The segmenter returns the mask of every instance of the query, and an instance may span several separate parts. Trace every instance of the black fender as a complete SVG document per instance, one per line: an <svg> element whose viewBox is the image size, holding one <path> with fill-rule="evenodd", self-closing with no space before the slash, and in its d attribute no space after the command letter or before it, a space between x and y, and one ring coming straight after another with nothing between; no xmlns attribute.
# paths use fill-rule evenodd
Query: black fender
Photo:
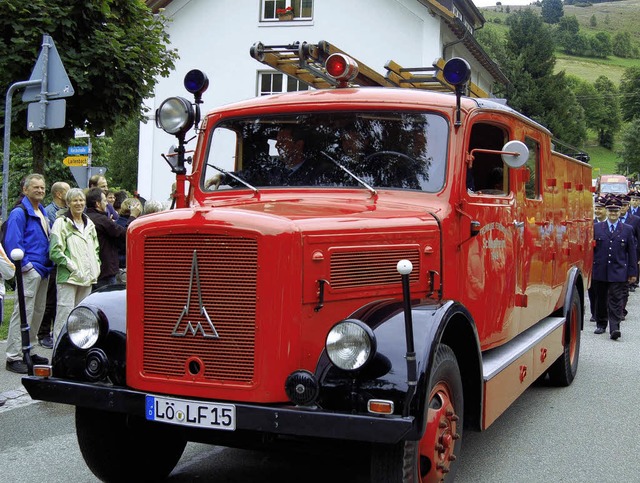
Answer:
<svg viewBox="0 0 640 483"><path fill-rule="evenodd" d="M77 307L87 307L98 316L101 322L101 333L97 343L89 350L80 349L73 344L69 338L66 324L61 331L53 353L52 361L53 373L58 377L81 381L89 381L96 382L96 376L90 376L87 370L87 363L92 358L103 361L105 366L104 379L114 383L123 385L125 380L126 350L126 287L122 283L101 288L92 293L80 302Z"/></svg>
<svg viewBox="0 0 640 483"><path fill-rule="evenodd" d="M581 313L585 314L585 294L586 288L584 282L584 277L580 269L574 266L570 268L567 274L567 278L565 283L565 287L562 311L562 316L566 317L571 309L572 298L574 291L577 291L582 307ZM580 323L581 329L584 329L584 314Z"/></svg>
<svg viewBox="0 0 640 483"><path fill-rule="evenodd" d="M409 437L419 439L426 426L427 397L431 386L430 376L438 345L443 342L453 349L459 362L465 393L465 403L469 393L470 420L479 422L482 396L481 358L477 331L470 313L461 304L452 301L436 302L413 302L412 307L412 316L417 369L417 383L413 392L408 382L407 352L403 304L394 300L367 305L348 318L356 318L366 323L373 329L377 343L377 354L368 366L354 373L342 371L332 365L324 352L320 359L316 371L321 387L320 405L329 409L367 412L367 401L371 399L390 400L394 402L394 414L415 417L416 433Z"/></svg>

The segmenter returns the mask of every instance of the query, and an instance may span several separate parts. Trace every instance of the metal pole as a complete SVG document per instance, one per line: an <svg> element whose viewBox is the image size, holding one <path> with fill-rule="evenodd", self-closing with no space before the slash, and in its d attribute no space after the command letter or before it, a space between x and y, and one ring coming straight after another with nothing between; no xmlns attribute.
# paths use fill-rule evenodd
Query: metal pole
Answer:
<svg viewBox="0 0 640 483"><path fill-rule="evenodd" d="M24 290L22 274L22 260L24 256L24 252L20 249L13 249L10 255L14 262L15 266L15 271L17 295L16 303L18 303L19 307L22 347L23 354L25 363L27 364L29 375L33 375L33 363L31 357L30 351L32 347L30 343L30 336L29 332L30 328L28 324L26 313L26 308L24 296Z"/></svg>
<svg viewBox="0 0 640 483"><path fill-rule="evenodd" d="M5 102L5 116L3 154L3 173L2 196L2 220L6 220L7 216L8 191L9 173L10 147L11 122L12 112L12 97L14 92L18 89L24 87L34 86L42 83L42 79L38 80L33 80L17 82L11 85L7 92Z"/></svg>
<svg viewBox="0 0 640 483"><path fill-rule="evenodd" d="M41 55L43 60L42 67L43 67L42 72L41 91L39 103L41 108L40 112L41 116L41 122L39 127L42 129L47 129L46 124L46 116L48 100L47 96L48 94L48 70L49 50L51 46L51 37L47 35L43 35L43 41Z"/></svg>
<svg viewBox="0 0 640 483"><path fill-rule="evenodd" d="M89 187L89 183L90 179L92 176L92 168L91 170L92 162L92 147L91 136L92 135L88 134L88 146L87 167L87 179L86 186Z"/></svg>

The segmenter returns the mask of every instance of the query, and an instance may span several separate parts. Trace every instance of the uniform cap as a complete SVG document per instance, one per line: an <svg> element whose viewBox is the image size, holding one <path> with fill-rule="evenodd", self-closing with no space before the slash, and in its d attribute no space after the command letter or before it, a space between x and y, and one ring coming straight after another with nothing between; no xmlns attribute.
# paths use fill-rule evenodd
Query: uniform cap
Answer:
<svg viewBox="0 0 640 483"><path fill-rule="evenodd" d="M606 205L606 200L603 196L599 196L595 198L594 202L594 206L597 207L605 207Z"/></svg>
<svg viewBox="0 0 640 483"><path fill-rule="evenodd" d="M640 199L640 192L636 191L632 191L629 193L629 197L632 199Z"/></svg>
<svg viewBox="0 0 640 483"><path fill-rule="evenodd" d="M625 204L629 204L630 202L630 198L628 195L622 194L617 198L620 200L623 205Z"/></svg>
<svg viewBox="0 0 640 483"><path fill-rule="evenodd" d="M606 201L606 208L609 210L618 210L622 207L622 202L619 200L613 197L612 197Z"/></svg>

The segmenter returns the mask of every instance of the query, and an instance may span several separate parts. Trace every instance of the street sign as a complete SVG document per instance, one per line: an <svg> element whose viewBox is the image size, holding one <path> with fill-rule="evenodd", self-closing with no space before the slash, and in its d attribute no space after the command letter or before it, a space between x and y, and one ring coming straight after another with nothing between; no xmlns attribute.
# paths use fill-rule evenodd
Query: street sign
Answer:
<svg viewBox="0 0 640 483"><path fill-rule="evenodd" d="M66 120L66 100L62 99L50 101L46 103L30 103L28 106L28 112L27 127L28 131L38 131L42 130L63 128Z"/></svg>
<svg viewBox="0 0 640 483"><path fill-rule="evenodd" d="M107 169L106 167L84 166L70 166L69 168L79 188L83 189L88 187L88 181L94 174L104 175Z"/></svg>
<svg viewBox="0 0 640 483"><path fill-rule="evenodd" d="M89 153L89 147L87 146L69 146L68 149L68 154L71 155L88 155Z"/></svg>
<svg viewBox="0 0 640 483"><path fill-rule="evenodd" d="M27 87L24 92L22 98L23 102L30 102L40 100L42 87L46 89L46 99L56 99L73 96L75 92L61 60L52 38L47 35L43 35L43 46L29 80L34 81L42 79L46 79L46 85L41 84Z"/></svg>
<svg viewBox="0 0 640 483"><path fill-rule="evenodd" d="M87 166L88 162L88 156L82 156L78 155L76 156L70 156L66 157L63 159L63 163L67 166L71 166L75 167L80 166Z"/></svg>

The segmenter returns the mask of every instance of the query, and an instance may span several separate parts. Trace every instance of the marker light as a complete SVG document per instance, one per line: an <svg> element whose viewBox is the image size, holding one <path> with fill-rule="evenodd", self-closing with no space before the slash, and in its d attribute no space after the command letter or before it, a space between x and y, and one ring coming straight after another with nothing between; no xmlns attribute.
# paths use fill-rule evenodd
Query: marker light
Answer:
<svg viewBox="0 0 640 483"><path fill-rule="evenodd" d="M456 86L464 84L469 81L471 73L471 68L467 61L461 58L453 58L447 61L443 69L443 75L446 81L450 84Z"/></svg>
<svg viewBox="0 0 640 483"><path fill-rule="evenodd" d="M184 85L187 91L193 94L200 95L206 91L209 85L209 80L205 73L197 69L193 69L186 74L184 80Z"/></svg>
<svg viewBox="0 0 640 483"><path fill-rule="evenodd" d="M156 125L161 128L166 132L170 134L179 134L188 131L193 125L195 116L193 107L189 101L181 97L172 97L163 101L156 113Z"/></svg>
<svg viewBox="0 0 640 483"><path fill-rule="evenodd" d="M355 79L359 72L357 62L351 58L345 55L337 53L334 53L328 57L325 63L325 68L328 75L338 81L340 87L345 87L347 84Z"/></svg>

